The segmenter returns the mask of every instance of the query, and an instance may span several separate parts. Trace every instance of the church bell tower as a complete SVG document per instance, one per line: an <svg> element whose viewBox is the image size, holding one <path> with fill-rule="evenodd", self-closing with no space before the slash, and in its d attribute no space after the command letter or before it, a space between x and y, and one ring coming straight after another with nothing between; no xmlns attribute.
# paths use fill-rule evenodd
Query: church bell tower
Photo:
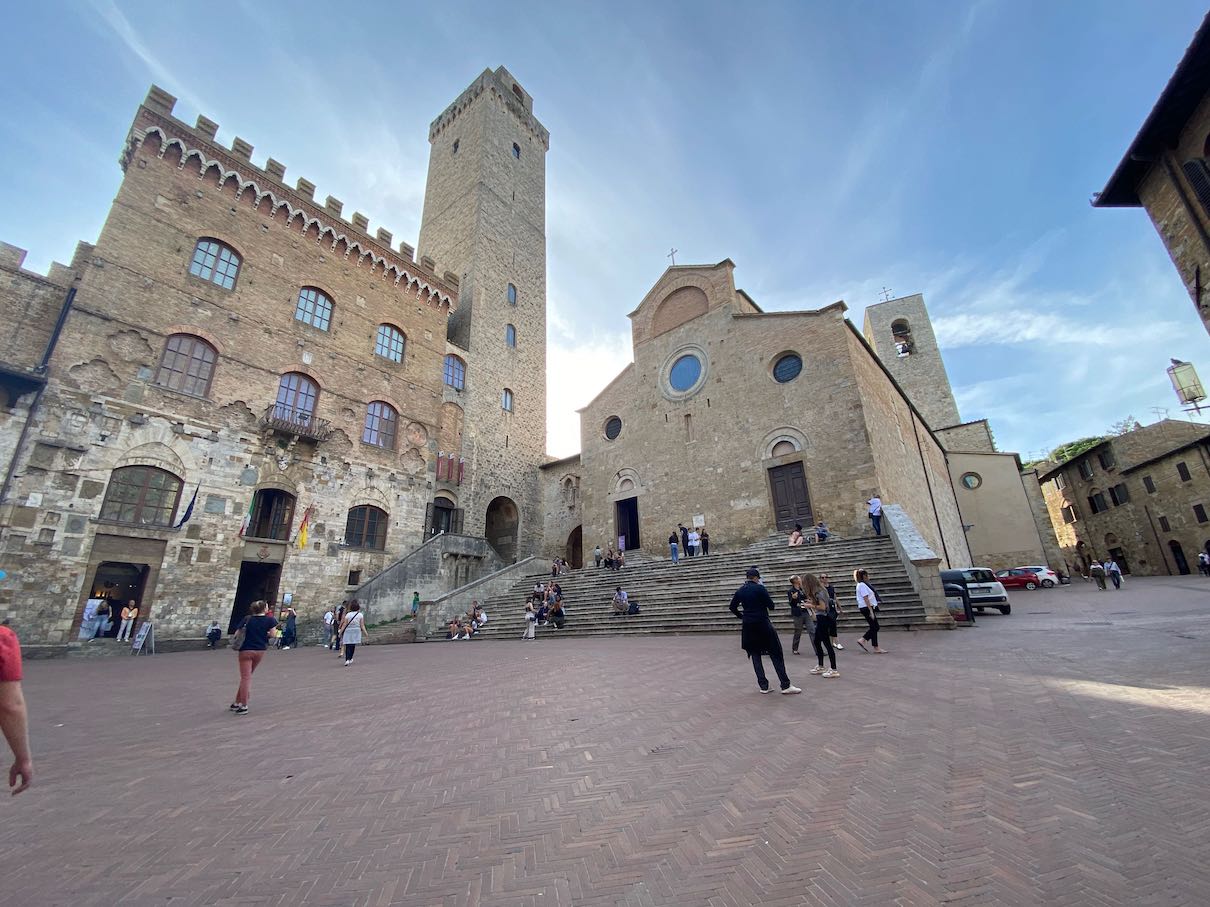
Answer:
<svg viewBox="0 0 1210 907"><path fill-rule="evenodd" d="M550 134L534 116L532 99L507 69L486 70L430 125L431 148L418 254L459 275L459 303L448 324L447 363L442 438L457 437L460 450L450 452L463 460L462 484L445 488L438 477L437 494L453 500L463 514L463 532L484 535L506 562L539 552L544 518L537 470L546 457L546 322L545 160ZM457 376L459 361L464 365L461 382ZM448 430L456 421L461 431Z"/></svg>

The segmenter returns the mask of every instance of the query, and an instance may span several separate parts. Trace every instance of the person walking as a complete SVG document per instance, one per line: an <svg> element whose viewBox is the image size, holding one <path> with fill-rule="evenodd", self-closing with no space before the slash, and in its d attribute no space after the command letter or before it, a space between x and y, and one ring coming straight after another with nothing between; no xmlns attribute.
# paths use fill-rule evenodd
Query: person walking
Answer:
<svg viewBox="0 0 1210 907"><path fill-rule="evenodd" d="M842 610L839 605L834 584L827 573L818 575L822 587L829 597L830 603L830 614L832 618L830 639L833 646L838 652L844 650L844 646L838 640L838 617Z"/></svg>
<svg viewBox="0 0 1210 907"><path fill-rule="evenodd" d="M671 562L676 565L679 561L678 540L678 535L674 532L669 535L668 541L670 549Z"/></svg>
<svg viewBox="0 0 1210 907"><path fill-rule="evenodd" d="M348 612L349 601L347 600L342 602L337 610L332 627L332 637L330 649L336 651L339 657L343 657L341 638L343 630L343 625L345 616Z"/></svg>
<svg viewBox="0 0 1210 907"><path fill-rule="evenodd" d="M827 678L839 677L835 652L831 640L834 631L834 605L820 581L815 575L809 573L804 576L803 581L807 601L815 615L815 627L812 641L818 664L809 673ZM825 651L829 660L829 668L825 671L823 664Z"/></svg>
<svg viewBox="0 0 1210 907"><path fill-rule="evenodd" d="M880 648L878 644L879 623L877 618L878 602L875 592L868 584L868 572L863 569L859 569L854 572L854 580L856 584L856 596L858 609L865 619L868 625L867 631L858 641L858 645L866 652L872 651L883 655L888 651ZM870 642L872 649L867 649L865 641Z"/></svg>
<svg viewBox="0 0 1210 907"><path fill-rule="evenodd" d="M877 493L867 502L868 508L868 515L876 536L881 536L881 525L883 513L882 503Z"/></svg>
<svg viewBox="0 0 1210 907"><path fill-rule="evenodd" d="M1106 572L1104 566L1099 562L1093 561L1089 568L1089 575L1096 584L1099 592L1107 590L1106 579Z"/></svg>
<svg viewBox="0 0 1210 907"><path fill-rule="evenodd" d="M1104 567L1108 577L1114 586L1115 590L1120 590L1122 583L1122 572L1120 567L1115 560L1111 558L1105 562Z"/></svg>
<svg viewBox="0 0 1210 907"><path fill-rule="evenodd" d="M133 599L128 601L121 611L121 623L117 639L120 641L130 641L130 637L133 630L134 624L139 615L139 610L137 602Z"/></svg>
<svg viewBox="0 0 1210 907"><path fill-rule="evenodd" d="M20 643L18 637L8 626L0 624L0 729L12 753L13 759L8 775L10 795L14 796L23 792L32 784L34 773L28 730L28 712L22 689L23 670Z"/></svg>
<svg viewBox="0 0 1210 907"><path fill-rule="evenodd" d="M597 569L601 568L602 560L602 550L599 544L595 546L593 554L595 563Z"/></svg>
<svg viewBox="0 0 1210 907"><path fill-rule="evenodd" d="M288 606L284 612L284 628L281 636L279 640L279 647L283 650L287 650L296 645L297 639L297 612L292 606Z"/></svg>
<svg viewBox="0 0 1210 907"><path fill-rule="evenodd" d="M234 701L229 707L232 712L241 716L247 714L251 690L251 677L262 660L269 645L270 632L277 626L276 618L266 614L268 605L263 599L252 603L249 608L249 613L240 624L232 641L232 646L237 654L240 681Z"/></svg>
<svg viewBox="0 0 1210 907"><path fill-rule="evenodd" d="M1198 568L1200 574L1210 576L1210 554L1203 550L1198 553Z"/></svg>
<svg viewBox="0 0 1210 907"><path fill-rule="evenodd" d="M790 578L790 588L786 591L794 628L792 644L792 654L798 655L801 637L810 615L804 608L806 594L803 590L801 577L793 574ZM812 631L808 630L808 638L812 636Z"/></svg>
<svg viewBox="0 0 1210 907"><path fill-rule="evenodd" d="M742 621L741 646L751 659L758 683L758 689L763 695L771 692L769 682L764 670L762 655L768 655L780 681L781 693L785 695L802 693L801 689L792 684L786 672L782 647L776 630L771 621L770 613L776 606L760 580L759 570L754 566L746 570L746 582L735 591L729 606L730 611Z"/></svg>
<svg viewBox="0 0 1210 907"><path fill-rule="evenodd" d="M700 535L701 547L701 555L706 557L709 553L709 535L705 527L702 527Z"/></svg>
<svg viewBox="0 0 1210 907"><path fill-rule="evenodd" d="M345 659L344 663L346 667L351 664L357 645L363 641L363 635L368 639L368 632L364 625L364 618L359 601L353 600L349 605L349 609L345 616L341 630Z"/></svg>
<svg viewBox="0 0 1210 907"><path fill-rule="evenodd" d="M537 617L533 607L532 601L527 601L524 615L526 623L525 629L522 636L523 640L531 640L536 639L536 628Z"/></svg>
<svg viewBox="0 0 1210 907"><path fill-rule="evenodd" d="M110 620L111 610L111 606L107 600L102 599L97 608L96 613L96 630L94 638L104 638L112 627L112 621Z"/></svg>
<svg viewBox="0 0 1210 907"><path fill-rule="evenodd" d="M421 601L419 591L414 591L411 606L411 610L412 618L415 619L418 617L418 612Z"/></svg>

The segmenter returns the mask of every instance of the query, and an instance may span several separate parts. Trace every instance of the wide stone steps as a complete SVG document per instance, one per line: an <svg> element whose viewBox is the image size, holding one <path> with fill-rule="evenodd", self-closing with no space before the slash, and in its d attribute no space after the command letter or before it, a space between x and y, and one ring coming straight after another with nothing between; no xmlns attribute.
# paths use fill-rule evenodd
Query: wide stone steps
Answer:
<svg viewBox="0 0 1210 907"><path fill-rule="evenodd" d="M747 567L755 564L779 607L773 618L776 627L789 631L793 624L784 598L790 574L811 572L831 574L842 610L839 629L842 635L866 626L856 607L852 571L857 565L868 570L880 600L880 623L885 629L908 628L924 622L923 608L888 538L832 540L822 545L788 548L784 536L775 536L738 551L681 559L679 564L649 555L627 564L625 570L611 571L591 566L557 577L563 592L568 624L561 631L539 626L538 636L639 635L662 633L735 632L739 624L726 608L735 589L742 584ZM491 618L476 639L520 637L525 627L524 610L535 582L550 580L549 572L520 579L508 592L482 603ZM620 584L641 607L640 615L613 616L611 602L614 588ZM430 639L442 639L445 629L431 633Z"/></svg>

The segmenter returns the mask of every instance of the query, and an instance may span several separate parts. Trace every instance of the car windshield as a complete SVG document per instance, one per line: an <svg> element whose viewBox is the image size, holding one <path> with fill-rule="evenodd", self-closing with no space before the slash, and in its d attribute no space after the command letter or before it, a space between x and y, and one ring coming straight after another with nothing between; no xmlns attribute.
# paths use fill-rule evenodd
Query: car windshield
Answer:
<svg viewBox="0 0 1210 907"><path fill-rule="evenodd" d="M989 569L967 569L962 572L968 582L985 583L996 582L995 575Z"/></svg>

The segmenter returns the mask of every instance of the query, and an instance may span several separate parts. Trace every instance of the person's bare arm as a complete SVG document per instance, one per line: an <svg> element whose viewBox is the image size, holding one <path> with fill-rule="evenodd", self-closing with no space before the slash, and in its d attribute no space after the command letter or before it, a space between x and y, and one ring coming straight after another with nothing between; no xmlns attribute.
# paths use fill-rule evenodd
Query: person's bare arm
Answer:
<svg viewBox="0 0 1210 907"><path fill-rule="evenodd" d="M27 712L20 682L16 681L0 682L0 727L14 755L14 761L9 772L9 782L12 795L19 794L31 785L33 777L32 759L29 745Z"/></svg>

